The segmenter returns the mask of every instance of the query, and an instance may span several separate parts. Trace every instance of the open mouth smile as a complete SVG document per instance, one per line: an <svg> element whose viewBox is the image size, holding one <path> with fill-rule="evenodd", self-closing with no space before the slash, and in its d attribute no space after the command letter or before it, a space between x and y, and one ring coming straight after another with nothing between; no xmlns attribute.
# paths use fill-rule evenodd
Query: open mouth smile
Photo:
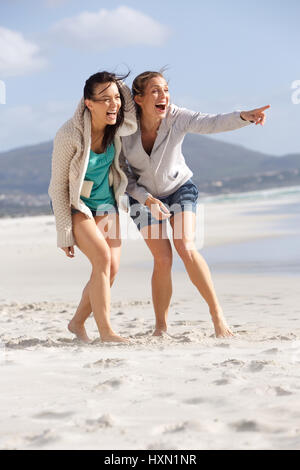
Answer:
<svg viewBox="0 0 300 470"><path fill-rule="evenodd" d="M162 112L166 110L166 104L157 104L159 105L155 105L158 110L162 111Z"/></svg>

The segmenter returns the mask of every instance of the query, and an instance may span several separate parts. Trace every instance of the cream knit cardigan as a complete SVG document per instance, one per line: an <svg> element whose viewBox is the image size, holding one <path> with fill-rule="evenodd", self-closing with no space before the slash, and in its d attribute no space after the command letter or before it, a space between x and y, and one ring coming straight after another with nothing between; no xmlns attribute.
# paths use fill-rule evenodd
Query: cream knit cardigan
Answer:
<svg viewBox="0 0 300 470"><path fill-rule="evenodd" d="M76 244L72 230L71 206L85 214L88 218L93 218L91 211L80 198L89 159L91 146L91 115L82 98L72 118L65 123L58 131L55 137L53 146L51 179L48 192L52 202L56 225L58 247L68 247ZM127 187L127 178L119 163L119 157L121 149L121 141L120 137L129 135L135 132L137 128L134 102L133 102L129 88L122 83L122 89L126 102L124 123L118 130L114 139L115 153L109 176L109 180L114 189L115 196L118 206L127 211L127 208L122 197Z"/></svg>

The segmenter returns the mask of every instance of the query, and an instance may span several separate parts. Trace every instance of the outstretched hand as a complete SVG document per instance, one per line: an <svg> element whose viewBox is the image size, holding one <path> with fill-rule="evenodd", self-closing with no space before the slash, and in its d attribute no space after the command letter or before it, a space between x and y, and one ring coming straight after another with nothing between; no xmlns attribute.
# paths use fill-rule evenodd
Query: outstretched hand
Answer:
<svg viewBox="0 0 300 470"><path fill-rule="evenodd" d="M263 107L248 111L242 111L240 114L241 118L242 118L247 121L254 122L252 123L264 125L266 118L266 116L264 112L265 110L270 108L270 105L266 105L268 106L263 106Z"/></svg>

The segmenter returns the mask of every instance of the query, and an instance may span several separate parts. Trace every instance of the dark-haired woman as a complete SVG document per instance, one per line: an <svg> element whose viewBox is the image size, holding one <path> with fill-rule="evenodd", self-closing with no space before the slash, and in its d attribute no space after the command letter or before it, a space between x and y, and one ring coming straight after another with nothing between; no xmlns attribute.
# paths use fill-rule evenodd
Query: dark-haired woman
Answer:
<svg viewBox="0 0 300 470"><path fill-rule="evenodd" d="M83 323L92 311L93 313L102 341L121 342L126 340L114 333L110 324L110 289L119 267L121 244L118 210L127 184L127 179L119 164L119 158L121 147L121 137L136 131L135 110L130 91L116 75L105 72L100 72L91 76L86 82L84 89L84 95L79 104L73 117L60 128L55 137L52 160L52 172L49 190L56 222L57 234L57 244L69 257L74 258L74 244L88 257L92 267L91 277L83 292L81 300L76 312L68 326L69 330L84 342L90 342Z"/></svg>
<svg viewBox="0 0 300 470"><path fill-rule="evenodd" d="M263 125L265 120L264 110L269 106L246 112L211 115L180 108L170 103L168 84L162 74L157 72L145 72L135 78L132 89L138 112L138 128L136 133L122 139L122 147L121 160L129 163L127 175L129 180L127 191L130 195L131 215L154 258L154 267L152 279L152 294L156 320L155 336L167 331L167 318L172 292L171 270L172 262L172 251L171 244L166 232L166 219L169 219L173 232L174 246L183 261L189 277L208 305L217 337L224 337L233 335L226 322L214 288L209 269L204 259L197 250L194 243L196 219L195 215L198 196L198 190L191 180L192 173L185 163L181 148L184 137L188 133L208 134L234 130L248 125L250 121Z"/></svg>

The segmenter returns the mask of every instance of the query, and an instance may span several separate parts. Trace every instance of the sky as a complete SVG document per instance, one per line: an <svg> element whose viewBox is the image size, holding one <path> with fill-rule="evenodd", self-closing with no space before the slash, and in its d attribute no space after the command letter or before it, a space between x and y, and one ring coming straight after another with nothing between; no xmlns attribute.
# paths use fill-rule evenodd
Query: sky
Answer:
<svg viewBox="0 0 300 470"><path fill-rule="evenodd" d="M72 116L82 93L85 80L96 71L106 70L121 73L132 71L126 82L130 86L136 75L146 70L158 70L168 65L165 75L169 82L171 101L180 106L206 113L225 113L237 110L250 110L267 104L271 105L265 126L249 126L241 130L213 135L214 138L276 156L292 153L300 153L300 26L300 0L252 0L248 2L237 0L109 0L0 0L0 152L53 139L58 128Z"/></svg>

